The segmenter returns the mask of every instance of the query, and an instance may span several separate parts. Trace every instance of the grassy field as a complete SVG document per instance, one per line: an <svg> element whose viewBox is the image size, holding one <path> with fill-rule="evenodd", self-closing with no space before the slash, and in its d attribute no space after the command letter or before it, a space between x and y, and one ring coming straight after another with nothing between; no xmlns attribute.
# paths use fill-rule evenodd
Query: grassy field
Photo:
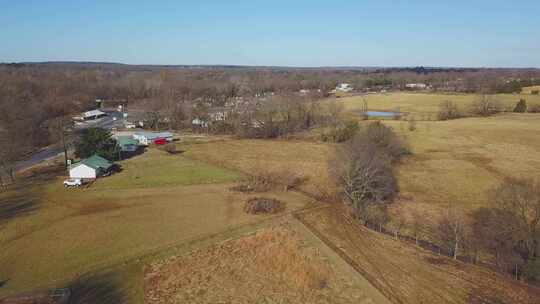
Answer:
<svg viewBox="0 0 540 304"><path fill-rule="evenodd" d="M467 111L475 100L479 100L482 96L471 94L441 94L419 93L390 93L386 94L373 94L365 96L357 96L337 99L337 102L343 104L346 111L352 114L359 113L362 109L364 99L368 105L368 110L395 111L403 112L412 115L418 120L435 120L439 109L439 105L444 101L451 101L457 104L460 110ZM494 100L499 101L506 108L511 110L520 99L526 99L529 104L540 104L540 96L517 94L498 94L489 96Z"/></svg>
<svg viewBox="0 0 540 304"><path fill-rule="evenodd" d="M525 94L531 94L533 90L534 91L540 91L540 86L529 86L531 87L526 87L522 88L522 93Z"/></svg>
<svg viewBox="0 0 540 304"><path fill-rule="evenodd" d="M312 193L316 193L329 187L328 180L327 162L332 146L328 144L305 141L271 140L219 140L204 143L180 145L186 148L186 156L227 168L238 170L248 173L267 172L289 172L306 177L307 181L301 188Z"/></svg>
<svg viewBox="0 0 540 304"><path fill-rule="evenodd" d="M487 192L508 176L523 177L536 177L540 167L540 114L518 114L508 113L486 118L470 118L447 121L422 121L417 123L417 128L414 132L409 131L407 122L388 120L384 121L407 140L413 154L396 167L401 194L392 208L393 214L401 218L409 219L419 213L430 215L425 217L434 223L440 214L450 206L467 213L479 207L489 204ZM309 178L301 189L317 195L332 187L329 181L327 161L334 145L309 141L229 140L192 145L187 145L188 151L186 155L224 167L249 172L282 170L299 173Z"/></svg>
<svg viewBox="0 0 540 304"><path fill-rule="evenodd" d="M490 204L488 193L506 177L528 177L537 178L540 167L540 114L506 114L485 118L471 118L440 122L420 122L414 132L408 131L406 123L394 121L386 122L406 138L414 155L404 160L398 167L398 180L401 192L401 198L393 207L396 215L411 217L419 213L428 213L428 218L434 221L445 209L451 207L467 213L481 206Z"/></svg>
<svg viewBox="0 0 540 304"><path fill-rule="evenodd" d="M229 182L239 179L241 176L236 172L224 169L201 162L195 161L180 155L172 155L153 148L146 151L144 157L138 157L126 160L120 163L123 170L119 173L107 178L99 180L92 188L101 190L110 189L150 188L185 185Z"/></svg>
<svg viewBox="0 0 540 304"><path fill-rule="evenodd" d="M229 230L256 224L272 217L246 215L241 208L250 195L228 190L241 175L230 170L223 169L178 155L171 155L152 149L146 153L121 163L125 169L117 175L100 179L89 188L79 189L64 189L61 184L62 178L52 175L38 183L34 180L1 194L0 219L0 281L4 282L0 288L0 296L38 288L64 286L85 273L111 265L118 265L143 256L204 239L217 234L227 235ZM309 198L293 192L270 192L263 195L283 200L288 211L303 207L310 202ZM108 275L113 282L126 282L120 288L137 284L142 266L128 264L120 275L114 273ZM139 301L141 288L130 290Z"/></svg>

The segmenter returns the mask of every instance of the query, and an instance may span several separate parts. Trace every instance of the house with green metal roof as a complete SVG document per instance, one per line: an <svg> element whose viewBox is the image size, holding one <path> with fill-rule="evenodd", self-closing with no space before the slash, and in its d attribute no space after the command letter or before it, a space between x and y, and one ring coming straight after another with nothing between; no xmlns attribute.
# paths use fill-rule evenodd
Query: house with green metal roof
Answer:
<svg viewBox="0 0 540 304"><path fill-rule="evenodd" d="M96 154L92 156L70 166L69 172L70 178L89 179L94 179L110 171L114 164L106 159Z"/></svg>
<svg viewBox="0 0 540 304"><path fill-rule="evenodd" d="M119 136L117 138L116 137L117 143L120 148L121 152L136 152L139 148L139 141L134 138L131 136Z"/></svg>

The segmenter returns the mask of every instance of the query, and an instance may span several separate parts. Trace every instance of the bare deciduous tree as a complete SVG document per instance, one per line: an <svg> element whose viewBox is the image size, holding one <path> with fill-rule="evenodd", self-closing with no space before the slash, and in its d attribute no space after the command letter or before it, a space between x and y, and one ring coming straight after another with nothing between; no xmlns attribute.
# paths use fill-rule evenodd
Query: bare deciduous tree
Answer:
<svg viewBox="0 0 540 304"><path fill-rule="evenodd" d="M539 252L540 234L540 184L531 180L525 179L507 178L500 187L493 192L493 199L497 208L502 211L511 215L515 219L507 224L512 230L515 239L519 240L517 245L527 260L533 259Z"/></svg>
<svg viewBox="0 0 540 304"><path fill-rule="evenodd" d="M441 120L448 120L460 118L463 116L460 112L458 108L457 104L451 101L447 100L448 101L443 101L439 106L438 119Z"/></svg>
<svg viewBox="0 0 540 304"><path fill-rule="evenodd" d="M465 228L464 217L459 212L452 208L448 208L443 215L438 224L438 236L444 247L450 252L454 259L457 259L464 242L465 236Z"/></svg>
<svg viewBox="0 0 540 304"><path fill-rule="evenodd" d="M475 115L484 116L488 116L499 113L499 112L503 111L503 105L498 101L485 94L482 94L480 99L476 100L472 105L472 113Z"/></svg>
<svg viewBox="0 0 540 304"><path fill-rule="evenodd" d="M381 124L374 123L359 132L349 141L338 147L335 156L330 162L330 172L343 194L345 202L354 209L360 219L367 223L371 217L369 210L374 204L384 204L390 201L398 191L397 184L391 165L393 160L400 157L405 149L399 139L391 129Z"/></svg>
<svg viewBox="0 0 540 304"><path fill-rule="evenodd" d="M67 170L68 164L68 150L73 143L72 137L68 133L71 122L68 117L59 117L52 119L49 123L48 129L51 142L59 144L64 154L64 165Z"/></svg>

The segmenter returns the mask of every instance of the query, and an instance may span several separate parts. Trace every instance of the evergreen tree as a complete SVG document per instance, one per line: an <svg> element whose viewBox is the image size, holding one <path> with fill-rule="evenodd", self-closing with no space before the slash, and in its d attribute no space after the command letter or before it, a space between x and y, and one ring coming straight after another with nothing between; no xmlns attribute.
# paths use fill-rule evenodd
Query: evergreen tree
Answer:
<svg viewBox="0 0 540 304"><path fill-rule="evenodd" d="M75 147L75 155L81 158L86 158L96 154L107 159L111 161L118 159L119 152L119 148L116 141L108 130L101 128L88 128L83 131L80 139L77 143Z"/></svg>

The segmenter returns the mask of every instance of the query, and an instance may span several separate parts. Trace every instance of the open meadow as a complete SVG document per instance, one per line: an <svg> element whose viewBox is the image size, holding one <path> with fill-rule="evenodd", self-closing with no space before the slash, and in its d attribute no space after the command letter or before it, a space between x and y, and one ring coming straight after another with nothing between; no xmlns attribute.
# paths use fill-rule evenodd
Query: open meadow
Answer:
<svg viewBox="0 0 540 304"><path fill-rule="evenodd" d="M427 218L434 220L448 207L456 208L466 213L476 208L490 204L488 193L506 177L526 177L537 178L540 167L540 114L511 114L498 115L486 118L470 118L447 121L427 122L418 123L416 131L408 131L407 122L385 121L406 138L412 150L412 155L404 160L398 167L398 178L402 198L394 207L402 214L411 211L430 214Z"/></svg>
<svg viewBox="0 0 540 304"><path fill-rule="evenodd" d="M432 227L441 214L450 207L467 214L479 207L489 205L488 193L506 177L536 177L540 167L540 114L504 113L489 117L475 117L444 121L416 121L415 131L410 131L408 121L382 120L405 139L412 153L396 165L400 194L391 209L395 224L401 225L405 220L404 232L414 217L423 216ZM219 140L196 144L186 144L188 156L227 168L254 173L261 171L286 171L304 176L308 180L299 188L318 197L331 192L332 186L328 172L328 160L334 148L334 144L317 142L318 136L314 140ZM439 104L448 96L460 97L463 106L476 99L475 95L441 95L401 93L384 95L371 95L367 97L380 103L377 109L390 110L407 102L406 109L412 113L436 113ZM345 115L358 118L356 109L360 109L363 102L359 97L336 99L345 104ZM495 95L496 100L506 100L509 107L519 96L510 95ZM362 126L373 120L359 122Z"/></svg>

